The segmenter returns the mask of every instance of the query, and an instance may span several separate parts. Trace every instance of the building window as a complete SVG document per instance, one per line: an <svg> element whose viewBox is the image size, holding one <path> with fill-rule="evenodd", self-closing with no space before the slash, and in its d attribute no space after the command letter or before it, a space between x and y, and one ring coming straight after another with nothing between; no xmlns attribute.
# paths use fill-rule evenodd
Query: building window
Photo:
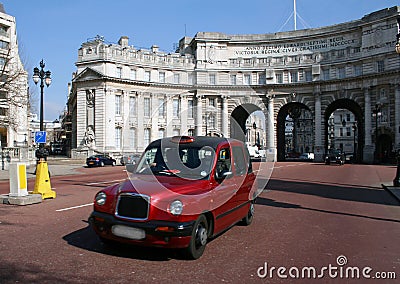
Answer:
<svg viewBox="0 0 400 284"><path fill-rule="evenodd" d="M244 84L247 85L251 85L251 78L250 74L244 74Z"/></svg>
<svg viewBox="0 0 400 284"><path fill-rule="evenodd" d="M147 129L144 129L144 143L146 147L151 142L150 139L151 136L150 135L151 133L149 128L145 128Z"/></svg>
<svg viewBox="0 0 400 284"><path fill-rule="evenodd" d="M193 83L194 85L195 78L193 73L192 73L188 75L188 84L192 85Z"/></svg>
<svg viewBox="0 0 400 284"><path fill-rule="evenodd" d="M121 95L116 95L115 98L115 114L117 115L121 115Z"/></svg>
<svg viewBox="0 0 400 284"><path fill-rule="evenodd" d="M159 129L158 135L158 139L159 137L160 139L165 137L165 130L163 129Z"/></svg>
<svg viewBox="0 0 400 284"><path fill-rule="evenodd" d="M283 74L281 73L277 73L275 74L276 82L277 83L283 83Z"/></svg>
<svg viewBox="0 0 400 284"><path fill-rule="evenodd" d="M214 74L209 74L209 84L211 85L215 85L216 83L216 75Z"/></svg>
<svg viewBox="0 0 400 284"><path fill-rule="evenodd" d="M164 117L165 115L165 102L164 98L159 98L159 117Z"/></svg>
<svg viewBox="0 0 400 284"><path fill-rule="evenodd" d="M179 73L175 73L174 76L174 82L175 84L179 84L180 82L180 74Z"/></svg>
<svg viewBox="0 0 400 284"><path fill-rule="evenodd" d="M351 135L351 129L352 128L348 127L346 129L346 134L349 138Z"/></svg>
<svg viewBox="0 0 400 284"><path fill-rule="evenodd" d="M349 122L350 122L351 118L351 114L347 113L349 114L346 114L346 121Z"/></svg>
<svg viewBox="0 0 400 284"><path fill-rule="evenodd" d="M209 98L209 106L214 107L216 106L216 102L215 98Z"/></svg>
<svg viewBox="0 0 400 284"><path fill-rule="evenodd" d="M194 104L193 100L188 100L188 118L194 118Z"/></svg>
<svg viewBox="0 0 400 284"><path fill-rule="evenodd" d="M130 72L130 79L132 80L136 80L136 69L131 69Z"/></svg>
<svg viewBox="0 0 400 284"><path fill-rule="evenodd" d="M298 82L298 72L296 71L290 71L290 79L292 83L294 83Z"/></svg>
<svg viewBox="0 0 400 284"><path fill-rule="evenodd" d="M121 148L121 144L122 140L121 141L122 133L122 128L118 127L116 128L115 129L115 145L116 149L120 149Z"/></svg>
<svg viewBox="0 0 400 284"><path fill-rule="evenodd" d="M215 117L214 115L210 115L209 118L209 125L211 129L215 129L216 128L215 125L216 127L215 121Z"/></svg>
<svg viewBox="0 0 400 284"><path fill-rule="evenodd" d="M117 67L116 70L116 77L118 78L122 78L122 67Z"/></svg>
<svg viewBox="0 0 400 284"><path fill-rule="evenodd" d="M6 61L4 57L0 57L0 66L4 66Z"/></svg>
<svg viewBox="0 0 400 284"><path fill-rule="evenodd" d="M323 79L325 80L329 80L330 78L330 69L323 69Z"/></svg>
<svg viewBox="0 0 400 284"><path fill-rule="evenodd" d="M165 83L165 72L159 72L159 82L161 83Z"/></svg>
<svg viewBox="0 0 400 284"><path fill-rule="evenodd" d="M338 78L341 79L345 78L345 67L342 67L338 68Z"/></svg>
<svg viewBox="0 0 400 284"><path fill-rule="evenodd" d="M8 49L9 47L9 43L4 41L0 40L0 49Z"/></svg>
<svg viewBox="0 0 400 284"><path fill-rule="evenodd" d="M312 80L312 74L311 70L306 70L305 73L305 78L306 82L311 82Z"/></svg>
<svg viewBox="0 0 400 284"><path fill-rule="evenodd" d="M340 136L343 137L344 133L343 132L343 128L338 129L340 130Z"/></svg>
<svg viewBox="0 0 400 284"><path fill-rule="evenodd" d="M129 139L129 145L131 148L135 148L136 146L136 129L134 128L130 128Z"/></svg>
<svg viewBox="0 0 400 284"><path fill-rule="evenodd" d="M144 115L145 117L149 117L150 115L150 98L144 98Z"/></svg>
<svg viewBox="0 0 400 284"><path fill-rule="evenodd" d="M377 72L381 72L385 71L385 68L384 61L382 60L378 61L377 62Z"/></svg>
<svg viewBox="0 0 400 284"><path fill-rule="evenodd" d="M132 96L130 96L129 99L129 112L130 116L135 116L136 114L136 97Z"/></svg>
<svg viewBox="0 0 400 284"><path fill-rule="evenodd" d="M173 117L175 118L179 118L180 110L180 103L179 99L173 99Z"/></svg>
<svg viewBox="0 0 400 284"><path fill-rule="evenodd" d="M262 85L266 83L266 77L265 73L259 73L258 76L258 84Z"/></svg>
<svg viewBox="0 0 400 284"><path fill-rule="evenodd" d="M235 74L231 75L230 76L230 84L232 85L236 85L237 83L237 75Z"/></svg>
<svg viewBox="0 0 400 284"><path fill-rule="evenodd" d="M194 136L194 129L189 129L188 132L188 136Z"/></svg>
<svg viewBox="0 0 400 284"><path fill-rule="evenodd" d="M144 81L145 81L149 82L150 80L150 71L145 71L144 76Z"/></svg>
<svg viewBox="0 0 400 284"><path fill-rule="evenodd" d="M354 75L357 76L361 76L362 74L362 65L355 65L354 68Z"/></svg>

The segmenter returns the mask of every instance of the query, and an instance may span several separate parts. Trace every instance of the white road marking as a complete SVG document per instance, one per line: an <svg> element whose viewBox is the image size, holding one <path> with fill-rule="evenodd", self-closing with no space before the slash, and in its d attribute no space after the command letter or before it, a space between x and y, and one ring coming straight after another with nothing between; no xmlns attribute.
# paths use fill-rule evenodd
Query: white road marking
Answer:
<svg viewBox="0 0 400 284"><path fill-rule="evenodd" d="M69 210L80 208L88 206L92 206L94 204L92 203L87 203L89 204L85 204L77 206L70 207L56 210L56 212L68 211Z"/></svg>
<svg viewBox="0 0 400 284"><path fill-rule="evenodd" d="M97 182L88 183L85 185L98 185L111 183L116 182L120 182L126 179L120 179L118 180L113 180L109 181Z"/></svg>
<svg viewBox="0 0 400 284"><path fill-rule="evenodd" d="M300 163L296 164L286 165L274 167L274 169L287 167L291 167L303 165L305 165L308 163Z"/></svg>

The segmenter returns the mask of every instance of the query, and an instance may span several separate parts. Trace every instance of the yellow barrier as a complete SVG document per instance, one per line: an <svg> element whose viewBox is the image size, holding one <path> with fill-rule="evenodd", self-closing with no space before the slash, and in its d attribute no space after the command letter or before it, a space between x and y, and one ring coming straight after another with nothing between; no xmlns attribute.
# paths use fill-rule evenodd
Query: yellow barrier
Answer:
<svg viewBox="0 0 400 284"><path fill-rule="evenodd" d="M36 172L36 179L33 194L40 194L42 195L42 199L52 198L56 198L56 192L51 189L50 179L49 175L48 166L46 161L39 161L37 165Z"/></svg>

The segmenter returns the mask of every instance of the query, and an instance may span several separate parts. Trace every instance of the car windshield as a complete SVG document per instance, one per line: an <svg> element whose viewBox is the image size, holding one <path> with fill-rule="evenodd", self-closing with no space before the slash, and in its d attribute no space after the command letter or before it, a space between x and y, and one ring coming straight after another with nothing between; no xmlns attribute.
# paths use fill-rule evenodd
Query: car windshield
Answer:
<svg viewBox="0 0 400 284"><path fill-rule="evenodd" d="M212 168L215 155L214 149L208 146L202 147L192 147L184 144L176 147L162 147L160 146L147 149L139 162L135 172L137 174L172 176L177 176L188 179L208 179Z"/></svg>

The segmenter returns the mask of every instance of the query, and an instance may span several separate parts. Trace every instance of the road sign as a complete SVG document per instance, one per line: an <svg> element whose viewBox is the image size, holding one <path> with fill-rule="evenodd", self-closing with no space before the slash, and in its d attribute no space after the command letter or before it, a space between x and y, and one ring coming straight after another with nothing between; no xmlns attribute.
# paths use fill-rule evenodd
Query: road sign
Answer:
<svg viewBox="0 0 400 284"><path fill-rule="evenodd" d="M46 131L36 131L35 134L35 143L46 143Z"/></svg>

